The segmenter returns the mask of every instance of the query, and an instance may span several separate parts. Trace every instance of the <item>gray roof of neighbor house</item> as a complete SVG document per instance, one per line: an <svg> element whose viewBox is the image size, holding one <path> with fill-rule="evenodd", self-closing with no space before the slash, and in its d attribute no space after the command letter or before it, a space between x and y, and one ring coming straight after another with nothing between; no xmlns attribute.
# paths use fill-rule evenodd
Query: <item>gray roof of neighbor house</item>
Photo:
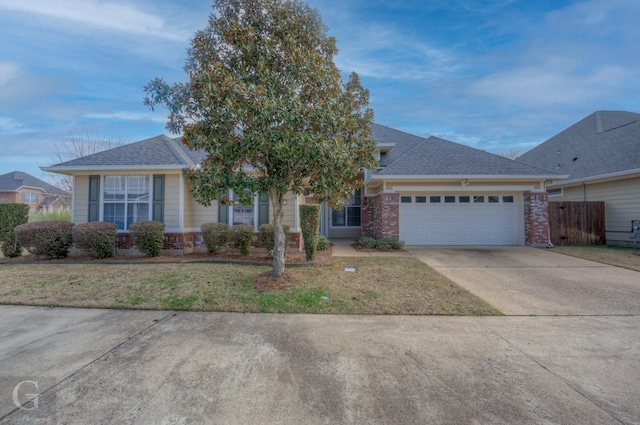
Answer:
<svg viewBox="0 0 640 425"><path fill-rule="evenodd" d="M39 188L43 190L45 193L63 196L68 196L70 195L61 189L46 182L27 173L18 171L14 171L0 176L0 191L16 191L23 187Z"/></svg>
<svg viewBox="0 0 640 425"><path fill-rule="evenodd" d="M544 176L551 177L557 174L544 169L517 162L507 158L432 136L428 138L423 138L384 126L375 124L372 128L372 138L380 143L392 143L396 145L386 154L382 154L380 162L381 168L376 175L382 176L401 175L416 176L459 175L470 176L479 175L494 176L498 175L509 176Z"/></svg>
<svg viewBox="0 0 640 425"><path fill-rule="evenodd" d="M150 168L156 167L163 168L175 168L179 169L200 163L205 155L201 152L192 151L182 144L179 138L171 138L164 135L158 136L125 145L43 168L47 171L62 171L66 169L107 169L111 167Z"/></svg>
<svg viewBox="0 0 640 425"><path fill-rule="evenodd" d="M569 174L569 181L579 180L636 170L640 173L640 114L622 111L597 111L517 158L519 162L553 170L561 174Z"/></svg>

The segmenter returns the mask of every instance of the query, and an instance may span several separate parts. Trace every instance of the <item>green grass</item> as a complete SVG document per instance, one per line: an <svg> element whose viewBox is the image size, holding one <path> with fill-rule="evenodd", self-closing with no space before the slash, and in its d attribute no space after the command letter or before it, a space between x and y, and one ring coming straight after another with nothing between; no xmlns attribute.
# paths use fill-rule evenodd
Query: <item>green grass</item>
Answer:
<svg viewBox="0 0 640 425"><path fill-rule="evenodd" d="M253 287L252 279L270 270L270 267L233 264L209 263L94 264L69 264L61 263L0 265L0 304L13 304L100 308L283 313L463 315L500 315L499 311L414 258L365 257L333 260L330 264L310 267L290 267L290 272L297 283L292 289L269 290L262 292ZM345 273L344 267L356 267L357 273Z"/></svg>
<svg viewBox="0 0 640 425"><path fill-rule="evenodd" d="M629 248L613 246L558 246L548 251L551 252L567 255L583 259L637 271L640 271L640 255L634 254L633 248Z"/></svg>

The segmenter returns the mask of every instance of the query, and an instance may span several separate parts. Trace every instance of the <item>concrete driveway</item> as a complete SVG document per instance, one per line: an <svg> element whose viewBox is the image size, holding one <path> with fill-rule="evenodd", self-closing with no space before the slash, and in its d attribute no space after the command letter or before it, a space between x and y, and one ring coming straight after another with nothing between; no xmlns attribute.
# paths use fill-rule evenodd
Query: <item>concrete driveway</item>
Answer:
<svg viewBox="0 0 640 425"><path fill-rule="evenodd" d="M640 273L624 269L554 253L550 250L545 250L526 247L482 247L478 248L462 247L404 247L407 251L450 279L487 301L507 315L617 315L640 314Z"/></svg>
<svg viewBox="0 0 640 425"><path fill-rule="evenodd" d="M451 317L287 315L122 311L0 306L0 422L11 424L208 424L551 424L640 424L640 316L614 317ZM13 398L23 401L27 394L41 394L37 407L30 403L17 410Z"/></svg>

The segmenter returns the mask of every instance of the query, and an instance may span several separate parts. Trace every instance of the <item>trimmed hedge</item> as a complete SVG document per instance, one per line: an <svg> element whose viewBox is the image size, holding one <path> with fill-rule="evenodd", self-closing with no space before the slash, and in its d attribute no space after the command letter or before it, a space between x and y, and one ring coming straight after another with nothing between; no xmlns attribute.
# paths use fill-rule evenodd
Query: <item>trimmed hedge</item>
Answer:
<svg viewBox="0 0 640 425"><path fill-rule="evenodd" d="M99 222L89 222L79 224L73 227L72 232L74 242L77 248L81 249L84 254L92 258L105 258L115 256L115 244L117 236L117 226L115 223Z"/></svg>
<svg viewBox="0 0 640 425"><path fill-rule="evenodd" d="M316 242L318 252L319 251L323 251L329 248L330 244L330 243L329 239L325 236L323 235L319 235Z"/></svg>
<svg viewBox="0 0 640 425"><path fill-rule="evenodd" d="M131 233L134 244L140 252L149 257L158 257L163 246L165 224L157 221L143 221L133 223L129 226L129 230Z"/></svg>
<svg viewBox="0 0 640 425"><path fill-rule="evenodd" d="M207 247L209 254L217 254L225 247L229 241L230 235L230 228L228 224L224 223L206 223L201 226L201 228L203 239Z"/></svg>
<svg viewBox="0 0 640 425"><path fill-rule="evenodd" d="M262 245L271 256L273 256L273 254L275 243L275 226L272 224L264 224L259 227L259 239ZM290 226L283 224L283 228L285 236L285 254L290 238Z"/></svg>
<svg viewBox="0 0 640 425"><path fill-rule="evenodd" d="M23 224L15 228L14 232L18 242L30 252L35 255L40 255L45 256L51 259L63 258L67 257L70 248L72 244L72 229L75 225L71 222L59 221L50 221L48 222L36 222Z"/></svg>
<svg viewBox="0 0 640 425"><path fill-rule="evenodd" d="M28 222L29 207L25 204L13 203L0 203L0 243L2 243L2 252L5 257L15 257L21 255L22 247L15 237L14 230L17 226Z"/></svg>
<svg viewBox="0 0 640 425"><path fill-rule="evenodd" d="M235 247L239 250L241 255L248 256L250 252L250 247L253 240L254 230L253 226L247 225L234 225L232 228L232 239Z"/></svg>
<svg viewBox="0 0 640 425"><path fill-rule="evenodd" d="M301 230L304 242L306 257L308 261L312 260L315 256L319 231L320 217L320 204L304 204L299 206Z"/></svg>

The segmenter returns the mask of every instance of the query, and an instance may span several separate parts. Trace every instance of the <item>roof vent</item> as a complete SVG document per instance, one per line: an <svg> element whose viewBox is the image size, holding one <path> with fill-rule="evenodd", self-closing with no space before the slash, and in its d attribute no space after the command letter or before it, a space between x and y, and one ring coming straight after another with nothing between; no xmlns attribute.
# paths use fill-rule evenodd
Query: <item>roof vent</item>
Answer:
<svg viewBox="0 0 640 425"><path fill-rule="evenodd" d="M574 157L572 161L576 162L575 161L579 158L578 157Z"/></svg>
<svg viewBox="0 0 640 425"><path fill-rule="evenodd" d="M556 169L560 169L561 167L561 165L558 161L556 168Z"/></svg>

